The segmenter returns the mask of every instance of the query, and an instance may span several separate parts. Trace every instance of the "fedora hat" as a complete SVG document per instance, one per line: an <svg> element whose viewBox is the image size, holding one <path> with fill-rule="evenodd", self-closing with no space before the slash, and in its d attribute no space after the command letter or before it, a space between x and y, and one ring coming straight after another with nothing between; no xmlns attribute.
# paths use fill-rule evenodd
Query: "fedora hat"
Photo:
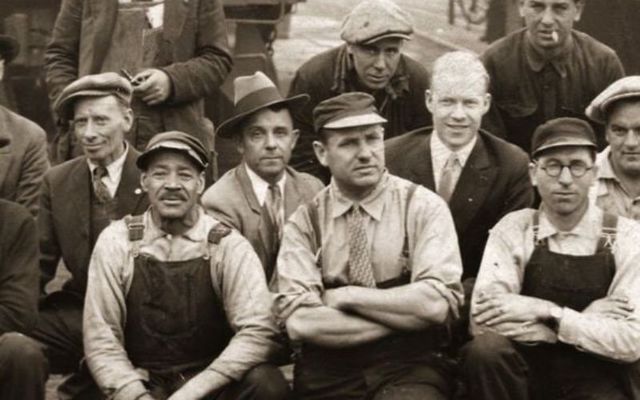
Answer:
<svg viewBox="0 0 640 400"><path fill-rule="evenodd" d="M234 105L233 116L221 123L217 130L217 135L224 138L230 138L234 136L237 125L248 116L262 109L279 104L286 104L289 109L301 106L309 100L308 94L302 94L287 98L283 98L276 86L264 73L258 70L255 74L248 76L243 76L237 77L234 81Z"/></svg>
<svg viewBox="0 0 640 400"><path fill-rule="evenodd" d="M18 41L13 37L8 35L0 34L0 54L6 63L10 62L18 55L20 48Z"/></svg>

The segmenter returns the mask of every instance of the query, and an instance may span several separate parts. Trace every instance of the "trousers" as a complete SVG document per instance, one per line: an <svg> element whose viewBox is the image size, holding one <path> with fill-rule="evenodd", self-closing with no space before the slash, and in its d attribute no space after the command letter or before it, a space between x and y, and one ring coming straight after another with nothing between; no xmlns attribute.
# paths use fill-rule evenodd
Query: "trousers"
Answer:
<svg viewBox="0 0 640 400"><path fill-rule="evenodd" d="M47 361L38 343L32 339L21 334L12 332L0 335L0 400L45 400L45 384L49 374Z"/></svg>

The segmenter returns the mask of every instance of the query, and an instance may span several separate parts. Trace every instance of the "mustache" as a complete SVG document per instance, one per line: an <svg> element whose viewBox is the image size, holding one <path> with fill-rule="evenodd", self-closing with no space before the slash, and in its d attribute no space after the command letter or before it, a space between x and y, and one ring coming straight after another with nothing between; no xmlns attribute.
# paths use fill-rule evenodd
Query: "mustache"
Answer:
<svg viewBox="0 0 640 400"><path fill-rule="evenodd" d="M159 197L160 200L181 200L185 201L188 200L187 196L183 193L181 191L177 190L178 191L166 191L162 193Z"/></svg>

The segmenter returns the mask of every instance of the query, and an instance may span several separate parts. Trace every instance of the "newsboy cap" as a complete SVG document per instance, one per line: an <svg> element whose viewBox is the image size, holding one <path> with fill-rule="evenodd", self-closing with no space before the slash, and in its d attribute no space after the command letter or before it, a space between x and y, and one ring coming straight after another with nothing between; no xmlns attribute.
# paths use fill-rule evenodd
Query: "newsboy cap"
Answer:
<svg viewBox="0 0 640 400"><path fill-rule="evenodd" d="M588 118L596 122L604 124L607 116L608 109L616 102L623 99L636 98L640 98L640 76L636 75L637 76L628 76L620 79L614 82L610 85L597 96L595 98L586 109L585 113Z"/></svg>
<svg viewBox="0 0 640 400"><path fill-rule="evenodd" d="M552 148L572 146L583 146L597 149L595 133L589 123L583 120L575 118L563 117L550 120L539 126L534 132L532 139L531 154L533 158L541 152Z"/></svg>
<svg viewBox="0 0 640 400"><path fill-rule="evenodd" d="M186 133L179 131L169 131L158 134L151 138L144 152L136 159L136 164L140 170L146 170L153 155L158 153L164 150L181 152L188 156L201 170L205 169L209 162L207 150L200 140Z"/></svg>
<svg viewBox="0 0 640 400"><path fill-rule="evenodd" d="M14 37L7 35L0 35L0 56L7 64L13 60L18 54L20 49L20 46L18 42Z"/></svg>
<svg viewBox="0 0 640 400"><path fill-rule="evenodd" d="M101 97L111 95L115 96L128 105L130 104L132 95L132 87L128 80L114 72L108 72L100 74L83 76L66 86L60 94L54 104L54 109L60 118L68 120L72 119L73 105L78 98L85 97Z"/></svg>
<svg viewBox="0 0 640 400"><path fill-rule="evenodd" d="M348 92L323 101L316 106L313 111L315 133L319 133L321 129L340 129L377 124L381 124L388 121L379 115L374 104L375 100L371 95L360 92Z"/></svg>
<svg viewBox="0 0 640 400"><path fill-rule="evenodd" d="M357 5L347 16L343 22L341 32L341 38L348 43L357 44L369 44L385 38L395 37L394 38L410 39L413 29L410 16L391 0L364 0Z"/></svg>

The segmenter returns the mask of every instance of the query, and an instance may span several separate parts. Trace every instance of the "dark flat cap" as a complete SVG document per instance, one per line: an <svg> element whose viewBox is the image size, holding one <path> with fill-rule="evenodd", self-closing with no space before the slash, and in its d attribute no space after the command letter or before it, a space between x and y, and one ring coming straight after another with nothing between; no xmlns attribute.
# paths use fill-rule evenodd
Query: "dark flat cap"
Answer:
<svg viewBox="0 0 640 400"><path fill-rule="evenodd" d="M20 45L14 37L7 35L0 35L0 54L1 56L7 64L13 60L18 54L20 50Z"/></svg>
<svg viewBox="0 0 640 400"><path fill-rule="evenodd" d="M640 76L627 76L616 81L611 84L596 97L586 109L585 113L588 118L596 122L604 124L608 109L616 102L623 99L638 98L640 99Z"/></svg>
<svg viewBox="0 0 640 400"><path fill-rule="evenodd" d="M360 92L348 92L323 101L316 106L313 111L314 127L317 134L322 129L340 129L386 123L388 121L380 116L375 106L375 100L371 95Z"/></svg>
<svg viewBox="0 0 640 400"><path fill-rule="evenodd" d="M152 155L156 154L164 150L182 152L194 161L194 163L203 169L208 165L209 160L207 150L200 140L186 133L179 131L170 131L157 134L151 138L144 152L137 159L136 164L140 170L146 170Z"/></svg>
<svg viewBox="0 0 640 400"><path fill-rule="evenodd" d="M585 146L597 149L595 133L589 123L581 119L564 117L550 120L538 127L533 134L531 150L532 158L541 152L552 148L572 146Z"/></svg>
<svg viewBox="0 0 640 400"><path fill-rule="evenodd" d="M127 104L130 104L132 95L132 87L128 80L114 72L109 72L100 74L84 76L76 80L63 89L54 104L54 109L60 118L68 120L72 119L73 105L78 98L85 97L100 97L112 95L120 99Z"/></svg>
<svg viewBox="0 0 640 400"><path fill-rule="evenodd" d="M357 44L369 44L385 38L393 37L395 38L410 39L413 29L410 16L391 0L364 0L355 7L344 20L341 31L341 38L348 43Z"/></svg>

